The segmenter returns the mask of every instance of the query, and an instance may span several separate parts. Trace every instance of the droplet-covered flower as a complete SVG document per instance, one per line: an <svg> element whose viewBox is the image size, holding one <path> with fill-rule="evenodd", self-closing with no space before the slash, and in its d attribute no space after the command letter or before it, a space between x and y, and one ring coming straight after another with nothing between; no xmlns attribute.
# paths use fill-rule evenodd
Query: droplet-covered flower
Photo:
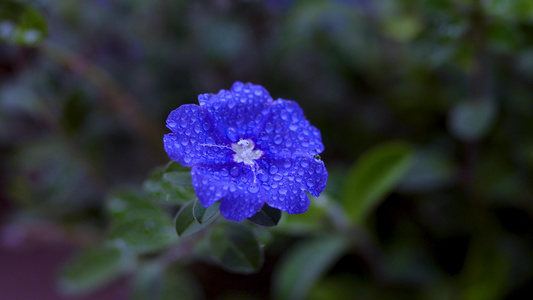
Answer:
<svg viewBox="0 0 533 300"><path fill-rule="evenodd" d="M222 90L217 94L203 94L198 97L200 105L186 104L171 112L167 120L167 126L172 132L164 136L165 149L170 158L192 168L191 172L193 186L197 195L203 206L208 207L221 199L220 211L228 220L241 221L254 215L266 202L269 206L285 211L290 214L297 214L305 212L309 206L309 199L305 191L316 197L325 189L328 175L323 162L315 157L324 150L319 131L307 121L297 102L281 99L273 101L269 94L262 86L235 82L230 91Z"/></svg>

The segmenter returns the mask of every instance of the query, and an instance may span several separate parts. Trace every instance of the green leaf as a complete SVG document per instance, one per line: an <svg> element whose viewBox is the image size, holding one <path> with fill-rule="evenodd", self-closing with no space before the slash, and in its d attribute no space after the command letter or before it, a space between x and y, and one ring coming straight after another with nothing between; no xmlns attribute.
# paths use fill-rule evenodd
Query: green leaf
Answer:
<svg viewBox="0 0 533 300"><path fill-rule="evenodd" d="M203 223L199 223L195 218L193 213L195 201L190 201L183 206L178 212L175 218L175 229L179 237L184 237L192 235L202 230L208 226L216 220L219 214L218 209L214 215L207 219Z"/></svg>
<svg viewBox="0 0 533 300"><path fill-rule="evenodd" d="M214 204L207 208L204 207L198 199L197 198L194 202L193 211L193 216L196 221L201 224L206 222L215 216L219 210L220 202L215 202Z"/></svg>
<svg viewBox="0 0 533 300"><path fill-rule="evenodd" d="M171 161L165 166L163 178L174 186L191 187L192 189L191 169L183 166L175 161Z"/></svg>
<svg viewBox="0 0 533 300"><path fill-rule="evenodd" d="M290 299L292 300L305 298L309 290L322 276L345 252L349 245L345 239L339 236L323 236L302 242L292 248L280 261L274 273L273 284L273 294L275 299Z"/></svg>
<svg viewBox="0 0 533 300"><path fill-rule="evenodd" d="M40 13L29 5L10 0L3 0L0 4L0 41L8 42L20 45L29 46L37 45L45 39L47 35L47 25L45 20Z"/></svg>
<svg viewBox="0 0 533 300"><path fill-rule="evenodd" d="M486 237L476 237L471 243L469 251L464 263L463 269L460 275L461 281L464 285L461 299L471 300L478 299L502 299L508 293L511 269L511 261L508 256L504 253L499 240Z"/></svg>
<svg viewBox="0 0 533 300"><path fill-rule="evenodd" d="M263 250L257 238L251 229L247 226L240 223L229 222L223 223L211 230L209 240L212 253L219 264L224 268L233 272L247 274L258 271L262 265L263 261Z"/></svg>
<svg viewBox="0 0 533 300"><path fill-rule="evenodd" d="M164 167L160 167L155 170L144 183L143 187L146 193L153 199L164 203L182 205L196 197L191 182L190 168L183 167L178 163L172 161Z"/></svg>
<svg viewBox="0 0 533 300"><path fill-rule="evenodd" d="M473 142L481 139L489 132L496 119L497 113L496 104L492 101L469 101L467 102L462 102L452 108L449 114L448 124L451 134L461 141L468 142Z"/></svg>
<svg viewBox="0 0 533 300"><path fill-rule="evenodd" d="M279 222L281 218L281 211L275 208L273 208L269 206L265 203L263 207L254 215L252 217L248 218L248 220L254 223L262 226L269 227L276 226Z"/></svg>
<svg viewBox="0 0 533 300"><path fill-rule="evenodd" d="M141 195L134 191L123 191L114 194L108 202L107 208L112 218L108 238L124 244L131 250L137 253L145 253L165 248L178 241L173 229L173 224L169 215L159 207Z"/></svg>
<svg viewBox="0 0 533 300"><path fill-rule="evenodd" d="M363 154L359 160L352 168L346 180L342 199L342 203L349 218L356 223L360 223L396 185L402 178L408 170L412 156L412 152L411 147L402 142L388 142L374 148Z"/></svg>
<svg viewBox="0 0 533 300"><path fill-rule="evenodd" d="M100 247L89 248L84 250L68 261L62 269L58 281L59 289L66 294L80 294L89 292L109 283L129 271L133 269L136 263L135 257L132 253L113 247L109 247L102 246Z"/></svg>
<svg viewBox="0 0 533 300"><path fill-rule="evenodd" d="M186 272L180 268L174 267L170 269L166 269L163 265L156 263L147 263L138 270L133 279L131 295L131 300L143 300L148 299L167 300L176 299L179 295L179 299L204 299L201 288L196 280Z"/></svg>

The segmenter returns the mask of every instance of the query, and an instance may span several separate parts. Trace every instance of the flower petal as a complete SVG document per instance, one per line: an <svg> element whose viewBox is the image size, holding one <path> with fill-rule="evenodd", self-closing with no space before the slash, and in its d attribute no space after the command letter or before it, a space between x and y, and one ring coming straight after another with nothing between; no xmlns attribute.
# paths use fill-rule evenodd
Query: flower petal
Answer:
<svg viewBox="0 0 533 300"><path fill-rule="evenodd" d="M304 191L308 191L312 195L318 197L325 188L327 181L328 174L322 161L313 158L301 157L294 159L282 158L280 159L270 156L261 160L260 164L262 168L258 175L259 179L263 182L262 188L268 191L269 195L266 200L270 206L280 209L289 213L301 213L305 211L309 205L309 200Z"/></svg>
<svg viewBox="0 0 533 300"><path fill-rule="evenodd" d="M265 202L264 197L260 192L254 194L248 193L241 190L234 193L230 193L222 199L220 207L220 212L226 219L238 222L245 220L247 218L251 217L261 209Z"/></svg>
<svg viewBox="0 0 533 300"><path fill-rule="evenodd" d="M164 136L164 144L166 152L171 159L177 161L186 166L204 165L213 164L223 164L229 162L232 158L233 151L213 134L213 126L209 120L208 116L200 106L192 104L186 104L171 112L167 120L167 127L173 132Z"/></svg>
<svg viewBox="0 0 533 300"><path fill-rule="evenodd" d="M259 85L247 84L240 82L235 82L230 90L222 90L217 94L202 94L198 97L200 105L205 109L212 119L217 131L217 136L226 138L232 143L239 141L239 139L247 139L256 135L258 130L264 122L270 110L272 99L266 89Z"/></svg>
<svg viewBox="0 0 533 300"><path fill-rule="evenodd" d="M256 178L254 184L254 176L252 170L248 167L241 164L226 164L228 165L213 167L193 167L191 171L192 183L198 198L201 202L203 206L208 207L222 198L221 209L221 213L229 220L241 221L251 216L261 208L265 201L265 195L264 191L260 189L260 184ZM258 206L257 210L254 209Z"/></svg>
<svg viewBox="0 0 533 300"><path fill-rule="evenodd" d="M321 138L321 134L317 128L311 125L305 117L301 108L295 101L281 99L272 102L271 113L267 121L259 134L258 140L256 144L261 148L277 156L293 157L298 156L313 156L321 153L324 149Z"/></svg>

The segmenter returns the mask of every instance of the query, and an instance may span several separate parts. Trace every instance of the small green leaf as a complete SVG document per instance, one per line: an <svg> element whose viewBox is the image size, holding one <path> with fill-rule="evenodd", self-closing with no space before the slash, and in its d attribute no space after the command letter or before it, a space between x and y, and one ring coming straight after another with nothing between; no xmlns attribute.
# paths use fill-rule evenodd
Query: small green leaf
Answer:
<svg viewBox="0 0 533 300"><path fill-rule="evenodd" d="M198 199L194 200L193 213L194 218L197 222L201 224L206 222L216 215L219 210L220 202L215 202L214 204L207 208L204 207Z"/></svg>
<svg viewBox="0 0 533 300"><path fill-rule="evenodd" d="M349 218L356 223L360 223L380 201L389 193L402 178L408 170L412 156L412 152L411 147L402 142L388 142L368 151L359 160L352 168L346 180L342 199L342 203Z"/></svg>
<svg viewBox="0 0 533 300"><path fill-rule="evenodd" d="M250 221L254 223L262 226L269 227L276 226L279 222L281 218L281 211L275 208L270 207L266 204L264 204L264 205L256 214L249 218L247 219Z"/></svg>
<svg viewBox="0 0 533 300"><path fill-rule="evenodd" d="M195 201L190 201L183 206L178 212L175 218L175 228L178 236L183 237L189 236L194 234L202 230L208 226L216 220L219 214L218 209L213 216L207 219L203 223L199 223L195 218L193 213Z"/></svg>
<svg viewBox="0 0 533 300"><path fill-rule="evenodd" d="M482 139L490 130L496 119L497 113L496 104L492 101L470 101L466 102L462 102L452 108L449 114L449 127L451 134L461 141L472 142Z"/></svg>
<svg viewBox="0 0 533 300"><path fill-rule="evenodd" d="M153 199L164 203L182 205L196 197L191 182L190 169L186 168L175 162L170 162L167 166L156 168L145 182L144 181L143 187L146 193Z"/></svg>
<svg viewBox="0 0 533 300"><path fill-rule="evenodd" d="M123 191L112 195L107 204L107 209L111 216L111 223L108 238L123 243L133 251L139 253L144 253L153 251L164 248L176 242L177 238L174 233L172 220L168 214L159 207L135 191Z"/></svg>
<svg viewBox="0 0 533 300"><path fill-rule="evenodd" d="M174 186L191 187L192 189L191 169L183 166L177 162L171 161L165 166L163 178Z"/></svg>
<svg viewBox="0 0 533 300"><path fill-rule="evenodd" d="M224 268L233 272L247 274L255 272L259 270L263 262L263 250L257 238L251 229L247 226L240 223L229 222L221 224L211 230L209 240L212 253L219 264Z"/></svg>
<svg viewBox="0 0 533 300"><path fill-rule="evenodd" d="M89 292L109 283L134 268L136 262L133 254L117 248L101 246L102 247L87 248L68 261L61 271L58 282L59 289L66 294L80 294Z"/></svg>
<svg viewBox="0 0 533 300"><path fill-rule="evenodd" d="M273 284L273 290L274 298L282 300L287 299L295 300L305 298L309 290L322 276L339 258L347 249L349 245L345 239L339 236L324 236L314 239L305 241L293 247L280 261L274 273Z"/></svg>
<svg viewBox="0 0 533 300"><path fill-rule="evenodd" d="M47 35L47 25L45 20L40 13L29 5L10 0L3 0L0 4L0 41L8 42L20 45L29 46L37 45L45 39Z"/></svg>

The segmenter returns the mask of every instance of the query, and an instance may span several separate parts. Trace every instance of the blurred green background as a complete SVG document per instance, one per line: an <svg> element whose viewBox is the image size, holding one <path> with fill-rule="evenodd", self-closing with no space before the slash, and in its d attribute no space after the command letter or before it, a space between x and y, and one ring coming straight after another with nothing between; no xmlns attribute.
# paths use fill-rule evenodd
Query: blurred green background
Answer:
<svg viewBox="0 0 533 300"><path fill-rule="evenodd" d="M298 101L310 122L321 130L326 150L321 155L330 174L325 197L344 206L360 192L349 188L358 176L352 167L365 152L390 141L411 147L413 156L407 171L373 204L357 228L363 228L379 256L375 259L385 275L376 277L376 264L368 262L367 252L356 247L332 263L306 294L308 299L517 299L533 290L533 2L529 0L334 0L284 1L235 0L169 1L158 0L28 1L2 0L0 7L0 140L1 294L24 300L32 296L29 282L45 282L33 288L41 299L61 299L50 278L74 250L101 241L110 220L103 207L107 196L119 186L140 187L153 168L168 162L162 142L167 115L181 104L196 103L197 94L229 89L235 80L263 85L273 97ZM173 274L173 281L196 282L192 298L202 295L208 299L271 299L272 270L289 247L317 229L309 229L302 234L275 229L261 272L253 275L230 275L214 266L196 262L186 266L192 275ZM131 275L112 286L85 296L89 299L127 299ZM378 167L389 168L387 160Z"/></svg>

